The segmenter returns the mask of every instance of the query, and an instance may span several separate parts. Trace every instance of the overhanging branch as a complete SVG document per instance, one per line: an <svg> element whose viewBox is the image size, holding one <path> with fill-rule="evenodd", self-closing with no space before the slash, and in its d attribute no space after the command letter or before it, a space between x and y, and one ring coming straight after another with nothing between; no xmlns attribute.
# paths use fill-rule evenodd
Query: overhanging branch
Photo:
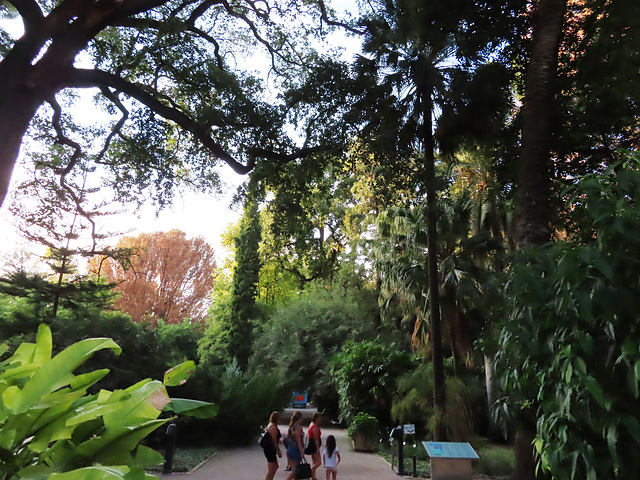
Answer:
<svg viewBox="0 0 640 480"><path fill-rule="evenodd" d="M109 87L137 100L154 112L166 119L174 122L181 128L189 132L216 157L228 164L236 173L243 174L249 173L255 165L255 160L250 160L246 165L241 163L231 156L220 144L216 142L204 128L183 112L162 102L139 86L131 83L111 73L95 69L72 69L72 74L66 86L78 88L103 87Z"/></svg>
<svg viewBox="0 0 640 480"><path fill-rule="evenodd" d="M317 146L298 149L290 153L276 152L257 147L246 147L246 151L249 155L249 159L246 164L239 162L218 143L211 136L208 129L199 124L185 113L177 108L163 103L151 93L140 86L131 83L111 73L95 69L72 69L65 86L72 88L84 88L97 87L102 89L109 88L122 93L138 101L160 116L175 123L182 129L191 133L212 155L228 164L236 173L244 175L248 173L254 168L257 157L284 163L316 153L334 150L331 146Z"/></svg>

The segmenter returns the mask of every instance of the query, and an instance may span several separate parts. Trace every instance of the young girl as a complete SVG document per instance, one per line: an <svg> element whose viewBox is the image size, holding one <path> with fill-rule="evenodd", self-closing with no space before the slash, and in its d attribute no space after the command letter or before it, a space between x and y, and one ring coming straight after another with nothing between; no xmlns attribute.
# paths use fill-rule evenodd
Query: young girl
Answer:
<svg viewBox="0 0 640 480"><path fill-rule="evenodd" d="M341 460L341 456L337 447L335 438L333 435L329 435L326 440L326 446L324 452L323 459L323 463L325 468L326 474L326 480L330 480L331 475L334 480L336 480L337 476L337 464L339 464Z"/></svg>

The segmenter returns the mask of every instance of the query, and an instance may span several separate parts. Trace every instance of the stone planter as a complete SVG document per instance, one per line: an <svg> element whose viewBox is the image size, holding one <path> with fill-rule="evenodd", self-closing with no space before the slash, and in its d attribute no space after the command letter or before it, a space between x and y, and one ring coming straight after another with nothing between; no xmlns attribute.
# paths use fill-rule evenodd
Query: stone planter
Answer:
<svg viewBox="0 0 640 480"><path fill-rule="evenodd" d="M350 438L353 450L357 451L370 452L374 450L376 444L376 440L374 437L367 435L363 433L354 433Z"/></svg>

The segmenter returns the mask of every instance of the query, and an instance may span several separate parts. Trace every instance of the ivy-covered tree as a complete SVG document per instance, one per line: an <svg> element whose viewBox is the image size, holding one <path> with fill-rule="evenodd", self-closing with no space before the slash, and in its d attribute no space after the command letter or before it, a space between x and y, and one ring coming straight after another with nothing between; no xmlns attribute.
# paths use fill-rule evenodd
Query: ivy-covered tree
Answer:
<svg viewBox="0 0 640 480"><path fill-rule="evenodd" d="M236 264L233 275L231 302L231 309L228 327L228 354L230 358L236 358L239 366L242 370L246 370L251 353L254 334L255 322L260 318L260 310L256 304L257 294L257 288L261 266L259 247L261 239L261 229L258 204L253 196L249 196L246 201L239 234L235 239L236 249Z"/></svg>

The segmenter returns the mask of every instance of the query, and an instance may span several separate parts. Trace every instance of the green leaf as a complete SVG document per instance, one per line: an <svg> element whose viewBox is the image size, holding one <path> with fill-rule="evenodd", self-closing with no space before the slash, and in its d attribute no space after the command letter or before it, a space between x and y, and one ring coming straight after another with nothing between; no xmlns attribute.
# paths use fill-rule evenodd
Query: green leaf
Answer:
<svg viewBox="0 0 640 480"><path fill-rule="evenodd" d="M617 429L615 425L611 425L607 430L606 437L608 447L610 454L611 459L615 470L617 470L619 462L617 449L618 435Z"/></svg>
<svg viewBox="0 0 640 480"><path fill-rule="evenodd" d="M143 445L139 445L136 451L135 460L135 465L142 467L147 467L161 465L163 464L165 460L162 454L157 451Z"/></svg>
<svg viewBox="0 0 640 480"><path fill-rule="evenodd" d="M637 445L636 446L636 450L640 445L640 423L637 418L630 416L626 416L621 422L626 428L629 432L635 441Z"/></svg>
<svg viewBox="0 0 640 480"><path fill-rule="evenodd" d="M178 386L184 384L189 378L195 369L196 365L194 361L188 361L172 368L165 372L163 382L165 386Z"/></svg>
<svg viewBox="0 0 640 480"><path fill-rule="evenodd" d="M180 414L192 416L198 418L211 418L216 416L219 410L219 406L212 403L189 399L177 398L172 398L170 402L164 408L165 411L171 411Z"/></svg>
<svg viewBox="0 0 640 480"><path fill-rule="evenodd" d="M80 341L72 345L42 365L18 393L12 392L10 396L5 399L6 390L3 395L5 406L17 414L25 411L37 402L44 396L74 381L75 376L71 373L94 353L104 349L111 349L119 355L121 348L110 339L100 338L93 338Z"/></svg>
<svg viewBox="0 0 640 480"><path fill-rule="evenodd" d="M131 427L125 427L107 431L98 437L92 438L81 444L76 449L76 453L88 458L92 458L103 463L110 463L110 459L114 457L120 459L123 454L127 454L135 449L139 442L156 429L168 421L168 419L160 419L147 422Z"/></svg>
<svg viewBox="0 0 640 480"><path fill-rule="evenodd" d="M147 381L147 383L141 385L131 392L129 397L123 398L120 408L116 411L110 412L103 416L104 422L107 429L114 429L135 424L143 420L149 420L156 419L165 406L170 400L166 394L163 384L158 381Z"/></svg>
<svg viewBox="0 0 640 480"><path fill-rule="evenodd" d="M53 474L49 476L49 480L116 480L120 479L127 480L143 480L156 477L146 474L142 468L132 468L121 466L117 467L99 466L92 466L63 473Z"/></svg>
<svg viewBox="0 0 640 480"><path fill-rule="evenodd" d="M582 379L585 386L601 407L605 408L605 403L604 394L602 388L596 379L591 376L586 376Z"/></svg>
<svg viewBox="0 0 640 480"><path fill-rule="evenodd" d="M45 324L41 324L38 328L32 362L37 365L41 365L50 360L52 353L52 335L49 326Z"/></svg>

